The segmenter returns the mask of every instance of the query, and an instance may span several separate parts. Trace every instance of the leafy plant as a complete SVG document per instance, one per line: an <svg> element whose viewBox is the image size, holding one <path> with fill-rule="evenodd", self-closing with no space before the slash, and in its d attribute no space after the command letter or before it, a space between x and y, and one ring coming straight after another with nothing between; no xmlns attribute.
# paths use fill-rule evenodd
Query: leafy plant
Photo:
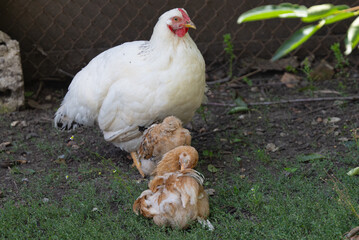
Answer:
<svg viewBox="0 0 359 240"><path fill-rule="evenodd" d="M229 110L228 113L231 114L235 114L240 112L244 112L248 111L248 105L244 101L243 99L239 97L234 100L234 102L236 105L236 106Z"/></svg>
<svg viewBox="0 0 359 240"><path fill-rule="evenodd" d="M247 77L244 77L242 80L250 87L254 86L253 85L253 84L252 80Z"/></svg>
<svg viewBox="0 0 359 240"><path fill-rule="evenodd" d="M359 6L350 8L346 5L339 5L327 4L315 5L308 8L302 5L287 3L283 3L278 5L267 5L258 7L241 14L237 21L238 24L245 22L269 19L274 18L300 18L302 22L307 23L318 22L315 24L305 26L297 31L287 40L281 45L272 58L272 61L278 60L304 43L314 34L325 25L332 24L359 15ZM352 23L348 29L345 41L345 45L346 49L345 54L347 55L351 53L354 47L358 46L359 40L359 16Z"/></svg>
<svg viewBox="0 0 359 240"><path fill-rule="evenodd" d="M255 155L255 158L259 160L264 163L269 163L271 159L269 155L268 155L264 149L258 149L254 151Z"/></svg>
<svg viewBox="0 0 359 240"><path fill-rule="evenodd" d="M254 211L259 209L263 203L263 193L260 192L259 185L256 184L251 188L249 194L248 192L249 207L251 207Z"/></svg>
<svg viewBox="0 0 359 240"><path fill-rule="evenodd" d="M297 69L294 67L290 65L289 65L285 67L285 69L287 72L296 73L297 73Z"/></svg>
<svg viewBox="0 0 359 240"><path fill-rule="evenodd" d="M196 112L201 116L202 120L206 123L208 123L207 120L210 114L210 111L204 106L200 106L197 110Z"/></svg>
<svg viewBox="0 0 359 240"><path fill-rule="evenodd" d="M309 83L308 89L312 91L315 89L314 84L314 80L311 74L313 70L312 71L311 65L308 59L309 58L305 58L303 62L303 66L302 66L301 70L305 75Z"/></svg>
<svg viewBox="0 0 359 240"><path fill-rule="evenodd" d="M337 75L342 76L348 76L348 73L344 70L346 69L344 68L349 66L349 62L347 58L343 55L340 49L340 43L335 43L330 47L334 54L336 61L335 69L338 71Z"/></svg>
<svg viewBox="0 0 359 240"><path fill-rule="evenodd" d="M224 49L229 58L229 65L228 76L231 77L232 77L233 73L233 62L235 58L234 51L233 43L232 42L231 35L228 33L223 35L223 42L225 46Z"/></svg>

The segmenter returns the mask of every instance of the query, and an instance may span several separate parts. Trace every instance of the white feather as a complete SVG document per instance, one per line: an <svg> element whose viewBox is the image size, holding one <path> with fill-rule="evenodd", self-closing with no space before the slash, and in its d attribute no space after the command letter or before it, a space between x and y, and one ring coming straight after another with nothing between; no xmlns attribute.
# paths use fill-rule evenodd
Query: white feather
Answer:
<svg viewBox="0 0 359 240"><path fill-rule="evenodd" d="M139 41L129 42L105 51L96 57L75 76L63 101L55 116L55 125L61 123L63 127L70 128L73 123L88 125L98 124L104 135L104 139L127 151L133 151L137 149L140 142L141 133L138 129L139 126L147 127L155 121L164 119L166 116L173 115L179 118L185 123L189 122L197 109L205 98L204 94L206 86L205 81L205 65L203 57L188 33L182 38L175 35L167 28L167 20L174 16L181 16L179 9L173 9L163 14L155 26L151 39L147 41Z"/></svg>

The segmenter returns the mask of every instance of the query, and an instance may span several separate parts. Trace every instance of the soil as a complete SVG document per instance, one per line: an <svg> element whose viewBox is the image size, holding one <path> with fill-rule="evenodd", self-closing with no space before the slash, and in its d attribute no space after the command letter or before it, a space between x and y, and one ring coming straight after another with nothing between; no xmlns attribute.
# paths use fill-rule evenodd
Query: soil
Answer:
<svg viewBox="0 0 359 240"><path fill-rule="evenodd" d="M332 100L262 105L251 105L248 111L228 114L235 100L240 97L247 103L261 103L269 101L331 97L336 98L358 95L359 75L354 72L350 73L351 77L334 79L329 81L314 82L315 90L305 90L309 83L302 77L298 86L290 88L280 82L282 72L259 73L252 77L249 84L243 81L231 81L219 84L210 84L209 101L196 115L192 123L188 125L193 137L193 145L200 154L199 170L212 182L216 181L215 171L223 172L240 171L249 178L258 165L266 165L270 160L288 166L296 161L298 155L317 153L339 155L344 151L346 143L353 139L353 129L358 128L359 118L359 105L357 101ZM20 170L21 181L26 182L29 175L45 176L65 163L69 172L76 174L79 170L80 163L86 162L95 167L104 159L109 159L124 172L130 172L130 178L135 180L141 177L133 168L127 153L104 141L98 127L90 127L79 129L74 132L60 132L53 127L53 116L67 89L46 82L37 99L27 98L28 105L21 111L0 115L0 190L5 198L14 198L18 187L13 175ZM335 162L333 168L344 163ZM277 174L278 169L267 168ZM232 161L238 161L239 165L233 165ZM58 189L60 195L65 189ZM34 101L39 105L34 105Z"/></svg>

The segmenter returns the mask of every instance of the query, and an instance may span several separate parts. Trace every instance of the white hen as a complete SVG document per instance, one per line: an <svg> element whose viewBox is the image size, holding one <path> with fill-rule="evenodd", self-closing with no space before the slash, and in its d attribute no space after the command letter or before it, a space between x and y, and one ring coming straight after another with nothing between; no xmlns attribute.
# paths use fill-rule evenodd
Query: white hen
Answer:
<svg viewBox="0 0 359 240"><path fill-rule="evenodd" d="M205 98L205 62L196 45L187 32L189 28L196 28L188 16L185 10L181 8L177 8L164 13L159 19L154 28L150 41L139 41L129 42L110 49L97 56L75 76L63 101L55 116L55 125L63 129L70 129L80 125L92 125L97 122L104 135L105 140L111 142L125 151L132 152L137 149L141 141L142 134L138 127L146 127L171 115L178 117L185 123L189 122L197 109Z"/></svg>

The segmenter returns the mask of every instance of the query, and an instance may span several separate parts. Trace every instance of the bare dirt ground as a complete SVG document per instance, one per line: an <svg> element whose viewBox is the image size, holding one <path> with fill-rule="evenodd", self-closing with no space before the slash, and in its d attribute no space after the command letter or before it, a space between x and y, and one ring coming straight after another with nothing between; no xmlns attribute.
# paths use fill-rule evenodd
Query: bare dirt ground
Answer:
<svg viewBox="0 0 359 240"><path fill-rule="evenodd" d="M258 165L274 161L290 166L301 155L317 153L341 155L347 143L353 143L354 130L358 128L359 120L359 105L357 101L343 101L340 97L358 95L359 79L357 72L352 72L349 78L341 78L332 80L315 82L312 90L302 89L309 84L303 77L298 87L290 88L280 82L283 72L272 72L253 76L250 84L243 81L234 81L218 84L210 84L209 103L200 109L189 127L193 137L193 146L201 153L198 169L215 184L216 178L215 171L240 171L249 178ZM67 90L46 83L44 88L34 104L28 96L26 108L17 112L0 115L0 197L2 204L7 198L15 199L19 187L14 178L21 178L21 184L28 184L33 174L47 176L51 170L61 167L65 164L69 172L75 174L80 171L80 163L86 162L95 169L101 159L110 159L124 172L129 172L132 179L139 179L140 175L131 166L128 154L103 140L101 133L97 127L80 129L74 132L61 132L53 128L52 117ZM243 98L247 103L259 103L293 99L324 98L332 97L332 100L260 105L255 104L250 106L248 111L232 114L228 114L237 97ZM66 188L60 188L53 190L58 192L59 199ZM285 173L272 168L273 174L290 174L290 171ZM233 168L230 161L236 161L240 163L238 168ZM342 162L335 162L332 168L346 164ZM98 172L89 172L86 176L90 177ZM79 181L85 176L79 173ZM314 174L308 171L308 175Z"/></svg>

